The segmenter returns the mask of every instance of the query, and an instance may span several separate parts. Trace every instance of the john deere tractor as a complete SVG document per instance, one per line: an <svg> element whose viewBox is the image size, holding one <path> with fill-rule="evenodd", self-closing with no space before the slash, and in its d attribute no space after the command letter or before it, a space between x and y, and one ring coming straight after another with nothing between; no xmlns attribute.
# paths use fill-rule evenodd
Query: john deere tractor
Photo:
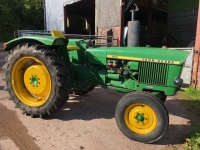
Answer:
<svg viewBox="0 0 200 150"><path fill-rule="evenodd" d="M69 97L70 92L76 94L84 94L92 90L97 86L101 86L105 88L113 89L119 92L127 93L119 101L116 107L115 114L116 121L119 128L126 136L133 140L145 143L151 143L160 139L166 131L169 123L169 119L167 110L163 104L168 96L173 96L180 88L183 82L180 76L184 63L189 54L183 51L158 48L140 47L101 47L95 46L95 42L89 39L67 39L60 31L51 31L51 35L33 35L16 38L6 43L5 51L10 52L6 59L6 63L3 68L5 72L5 79L6 85L4 89L8 91L11 100L15 103L16 107L22 110L22 113L35 117L43 117L56 112L65 104Z"/></svg>

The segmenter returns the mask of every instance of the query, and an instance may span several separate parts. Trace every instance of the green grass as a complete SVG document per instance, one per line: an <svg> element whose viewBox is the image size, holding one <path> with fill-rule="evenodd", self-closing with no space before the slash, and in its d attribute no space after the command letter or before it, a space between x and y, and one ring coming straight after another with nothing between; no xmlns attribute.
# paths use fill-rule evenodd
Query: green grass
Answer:
<svg viewBox="0 0 200 150"><path fill-rule="evenodd" d="M193 129L188 136L188 138L186 140L184 150L200 150L200 122L196 124ZM196 90L195 88L191 87L188 88L183 91L185 92L181 92L187 99L187 100L189 99L191 103L192 108L197 112L197 115L200 115L200 90Z"/></svg>
<svg viewBox="0 0 200 150"><path fill-rule="evenodd" d="M195 125L193 129L189 135L189 136L186 140L186 141L185 145L184 150L200 150L200 123L199 123Z"/></svg>
<svg viewBox="0 0 200 150"><path fill-rule="evenodd" d="M200 100L200 90L195 89L195 88L191 86L185 90L183 94L188 97L191 98L193 99L191 100Z"/></svg>
<svg viewBox="0 0 200 150"><path fill-rule="evenodd" d="M187 98L188 101L188 98L191 102L192 108L196 111L199 116L200 114L200 90L196 90L194 87L190 87L186 89L185 88L184 92L180 92Z"/></svg>

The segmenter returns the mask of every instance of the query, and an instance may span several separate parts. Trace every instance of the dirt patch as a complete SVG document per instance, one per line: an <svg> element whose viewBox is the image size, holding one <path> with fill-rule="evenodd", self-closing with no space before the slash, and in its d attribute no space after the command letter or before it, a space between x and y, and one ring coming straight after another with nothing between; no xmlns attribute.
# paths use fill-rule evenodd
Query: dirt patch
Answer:
<svg viewBox="0 0 200 150"><path fill-rule="evenodd" d="M42 149L55 150L55 149L70 150L78 150L82 148L88 150L92 149L99 150L106 149L113 150L120 149L141 150L145 149L166 150L183 150L184 142L186 136L192 128L191 122L198 119L199 117L182 104L184 102L175 98L177 97L169 97L165 104L166 107L169 113L170 122L169 127L166 133L161 140L153 144L145 144L136 142L129 139L121 133L116 124L114 116L115 107L120 98L124 95L115 91L106 89L96 88L95 90L84 96L75 96L71 95L69 100L63 108L57 113L45 119L37 118L31 118L30 116L22 115L20 110L14 108L14 104L10 101L6 100L0 101L2 103L10 109L15 111L20 120L21 120L28 130L28 132L34 139L37 145ZM9 122L6 123L14 124L15 121ZM0 95L1 93L3 96L4 91L0 91ZM27 130L23 131L27 134ZM29 143L29 140L24 141ZM10 131L9 127L7 130Z"/></svg>
<svg viewBox="0 0 200 150"><path fill-rule="evenodd" d="M35 143L34 139L29 135L28 136L28 131L26 128L19 119L16 115L15 112L8 109L4 106L5 105L0 104L0 139L3 139L8 138L12 140L20 150L38 150L40 149ZM9 145L8 146L9 148Z"/></svg>

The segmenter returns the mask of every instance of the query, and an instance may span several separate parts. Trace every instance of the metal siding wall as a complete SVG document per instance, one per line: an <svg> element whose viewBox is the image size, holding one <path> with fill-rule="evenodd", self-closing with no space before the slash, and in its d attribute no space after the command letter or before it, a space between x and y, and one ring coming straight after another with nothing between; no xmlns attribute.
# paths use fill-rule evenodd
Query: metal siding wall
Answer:
<svg viewBox="0 0 200 150"><path fill-rule="evenodd" d="M46 0L46 16L47 30L51 30L51 29L64 31L64 8L65 4L69 2L72 3L78 1L76 0L61 0L57 1L53 0Z"/></svg>
<svg viewBox="0 0 200 150"><path fill-rule="evenodd" d="M111 27L116 26L120 26L120 20L121 22L120 17L121 19L120 12L120 0L96 0L96 27L98 28Z"/></svg>
<svg viewBox="0 0 200 150"><path fill-rule="evenodd" d="M168 13L168 28L171 35L173 35L178 42L182 47L187 47L191 41L195 38L196 32L197 22L198 10L196 9L192 9L194 10L182 11L183 12Z"/></svg>

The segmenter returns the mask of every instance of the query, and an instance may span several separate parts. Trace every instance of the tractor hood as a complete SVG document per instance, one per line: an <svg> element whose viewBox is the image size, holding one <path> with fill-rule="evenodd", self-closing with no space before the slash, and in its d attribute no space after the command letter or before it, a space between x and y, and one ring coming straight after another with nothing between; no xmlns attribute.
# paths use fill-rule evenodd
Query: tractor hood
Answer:
<svg viewBox="0 0 200 150"><path fill-rule="evenodd" d="M182 65L185 61L189 55L189 52L188 52L181 50L175 50L159 48L138 47L137 47L111 47L107 49L107 58L116 59L126 60L143 61L151 62L164 63L171 64Z"/></svg>

